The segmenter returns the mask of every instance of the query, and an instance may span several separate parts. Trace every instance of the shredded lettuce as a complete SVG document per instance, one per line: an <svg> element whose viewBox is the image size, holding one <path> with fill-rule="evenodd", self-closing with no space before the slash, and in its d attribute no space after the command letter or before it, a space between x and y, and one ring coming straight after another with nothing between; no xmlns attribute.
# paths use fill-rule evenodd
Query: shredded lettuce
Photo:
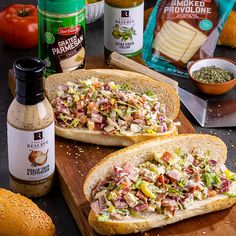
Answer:
<svg viewBox="0 0 236 236"><path fill-rule="evenodd" d="M103 215L99 215L98 218L98 222L104 222L108 220L109 220L110 217L109 214L101 214Z"/></svg>
<svg viewBox="0 0 236 236"><path fill-rule="evenodd" d="M134 185L133 183L132 189L139 189L140 186L142 182L142 179L139 175L138 178L136 182L135 183Z"/></svg>
<svg viewBox="0 0 236 236"><path fill-rule="evenodd" d="M211 174L207 173L206 173L202 175L203 180L205 183L207 187L213 186L212 185L212 184L214 180L213 181L213 176Z"/></svg>

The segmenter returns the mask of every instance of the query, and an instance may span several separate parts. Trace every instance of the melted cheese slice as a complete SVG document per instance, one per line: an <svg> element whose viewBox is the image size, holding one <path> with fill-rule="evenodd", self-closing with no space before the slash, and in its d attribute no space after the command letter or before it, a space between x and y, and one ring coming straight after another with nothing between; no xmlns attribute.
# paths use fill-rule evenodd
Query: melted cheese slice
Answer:
<svg viewBox="0 0 236 236"><path fill-rule="evenodd" d="M177 23L169 20L167 20L164 24L161 29L157 34L154 40L153 44L153 48L158 51L172 59L176 61L181 61L187 63L196 52L206 40L207 38L206 36L195 28L190 25L186 22L182 20Z"/></svg>

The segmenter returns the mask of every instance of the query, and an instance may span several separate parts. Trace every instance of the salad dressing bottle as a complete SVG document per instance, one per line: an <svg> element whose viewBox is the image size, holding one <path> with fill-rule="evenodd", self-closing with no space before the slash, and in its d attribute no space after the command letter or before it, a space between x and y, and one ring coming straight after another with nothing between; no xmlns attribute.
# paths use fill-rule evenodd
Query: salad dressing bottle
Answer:
<svg viewBox="0 0 236 236"><path fill-rule="evenodd" d="M127 1L119 0L105 0L104 17L104 41L105 59L107 59L111 52L117 52L126 56L131 57L135 56L141 53L143 45L143 33L144 11L144 0L125 0Z"/></svg>
<svg viewBox="0 0 236 236"><path fill-rule="evenodd" d="M53 110L49 102L45 97L43 80L44 64L41 60L37 58L28 57L17 60L13 66L16 79L16 97L10 105L7 116L8 153L9 170L10 178L10 186L13 191L29 197L39 197L48 193L52 187L54 170L55 170L55 145L54 122L54 117Z"/></svg>

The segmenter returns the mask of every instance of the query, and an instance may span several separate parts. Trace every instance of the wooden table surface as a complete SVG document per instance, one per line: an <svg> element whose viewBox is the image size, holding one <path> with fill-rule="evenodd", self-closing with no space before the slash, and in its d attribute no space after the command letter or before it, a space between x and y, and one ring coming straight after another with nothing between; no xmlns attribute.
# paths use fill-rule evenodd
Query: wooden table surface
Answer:
<svg viewBox="0 0 236 236"><path fill-rule="evenodd" d="M8 75L8 71L12 66L13 62L17 59L24 56L37 56L37 48L26 50L18 50L8 47L0 39L0 150L0 186L9 189L8 167L7 152L6 123L7 110L13 98L8 88L8 83L7 79ZM35 200L39 207L48 213L51 217L56 226L57 232L57 236L76 236L80 235L80 231L76 224L62 195L56 179L53 191L47 196ZM234 127L215 129L201 128L188 111L182 106L182 110L185 115L192 124L197 132L215 134L224 140L228 147L228 154L227 165L231 170L236 171L236 130ZM88 56L103 55L103 18L87 26L86 41L86 52ZM217 97L206 96L198 92L189 79L174 76L170 76L174 79L179 82L179 86L205 99L217 101L232 100L236 100L236 87L229 93L225 95ZM225 57L236 61L236 50L230 48L217 46L215 55ZM212 230L217 226L211 218L205 218L201 221L197 217L198 225L193 227L193 231L188 234L189 236L194 235L196 228L201 228L202 235L206 235L204 229L210 221ZM228 214L227 212L220 212L218 216L218 220L225 221L225 225L230 223L230 227L235 227L231 223L235 221L225 218ZM7 5L17 1L9 0L0 0L0 11ZM152 6L157 2L154 0L145 0L146 9ZM187 235L184 226L180 228L181 222L176 229L177 230L184 235ZM230 236L229 231L224 231L224 224L222 224L222 231L226 232L221 234L224 235ZM28 0L20 0L16 3L29 3ZM36 4L36 0L29 1Z"/></svg>

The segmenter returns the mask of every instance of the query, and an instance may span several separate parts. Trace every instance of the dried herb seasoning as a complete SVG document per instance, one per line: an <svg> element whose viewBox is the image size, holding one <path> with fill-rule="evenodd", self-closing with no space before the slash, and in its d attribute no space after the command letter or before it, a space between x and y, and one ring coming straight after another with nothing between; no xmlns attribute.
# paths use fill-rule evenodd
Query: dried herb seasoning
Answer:
<svg viewBox="0 0 236 236"><path fill-rule="evenodd" d="M222 83L227 82L233 79L234 78L234 74L233 73L221 68L214 66L205 66L207 67L202 67L202 68L198 70L193 72L192 76L194 79L204 83Z"/></svg>

